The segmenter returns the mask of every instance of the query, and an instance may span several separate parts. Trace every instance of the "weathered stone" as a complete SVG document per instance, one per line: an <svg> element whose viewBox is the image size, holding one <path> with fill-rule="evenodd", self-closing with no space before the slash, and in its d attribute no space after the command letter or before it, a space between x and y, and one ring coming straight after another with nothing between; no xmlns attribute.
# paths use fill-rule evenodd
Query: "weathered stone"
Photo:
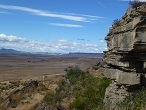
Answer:
<svg viewBox="0 0 146 110"><path fill-rule="evenodd" d="M114 80L120 84L133 85L141 84L140 83L140 75L136 73L132 73L126 72L116 69L105 69L104 71L104 75L109 78Z"/></svg>
<svg viewBox="0 0 146 110"><path fill-rule="evenodd" d="M114 108L114 110L118 110L118 108L116 109L118 102L119 104L121 100L122 101L125 97L126 99L126 96L128 96L127 88L124 86L119 85L115 82L111 83L113 84L109 84L111 85L107 88L106 89L105 97L104 100L105 106L108 106L105 108L109 109L109 110Z"/></svg>
<svg viewBox="0 0 146 110"><path fill-rule="evenodd" d="M43 104L39 104L39 106L34 110L44 110L45 109L45 105Z"/></svg>
<svg viewBox="0 0 146 110"><path fill-rule="evenodd" d="M145 5L141 5L140 7L134 8L130 7L120 21L117 21L119 25L113 24L112 26L109 31L109 32L105 38L107 42L108 51L104 53L104 60L103 58L104 63L103 67L104 73L105 76L113 80L113 83L107 88L105 98L105 102L109 101L112 105L113 104L117 101L117 102L123 100L127 95L129 88L134 87L134 88L138 88L140 86L145 86L146 88L146 10ZM123 89L121 88L119 87L123 87ZM120 95L123 94L125 95Z"/></svg>

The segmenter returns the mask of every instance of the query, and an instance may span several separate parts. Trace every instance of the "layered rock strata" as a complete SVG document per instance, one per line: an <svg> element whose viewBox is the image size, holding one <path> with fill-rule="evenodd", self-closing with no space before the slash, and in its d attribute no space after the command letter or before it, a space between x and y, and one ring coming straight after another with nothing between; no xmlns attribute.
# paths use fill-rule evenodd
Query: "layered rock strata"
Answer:
<svg viewBox="0 0 146 110"><path fill-rule="evenodd" d="M113 83L107 88L104 101L106 102L108 101L112 103L114 103L122 100L127 96L129 92L128 90L132 88L135 89L142 86L146 86L146 76L145 78L146 70L146 5L144 4L142 5L134 8L130 7L122 18L123 19L115 21L105 39L107 42L108 49L109 50L104 53L104 68L103 66L105 76L113 80Z"/></svg>

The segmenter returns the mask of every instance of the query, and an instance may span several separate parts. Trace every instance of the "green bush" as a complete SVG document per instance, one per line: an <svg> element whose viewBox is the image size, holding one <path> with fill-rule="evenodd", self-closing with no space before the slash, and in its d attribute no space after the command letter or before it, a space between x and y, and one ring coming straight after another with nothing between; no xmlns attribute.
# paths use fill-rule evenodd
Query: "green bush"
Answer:
<svg viewBox="0 0 146 110"><path fill-rule="evenodd" d="M69 67L66 72L67 72L66 77L66 79L69 79L70 83L73 84L74 84L76 80L83 80L87 74L81 70L80 71L79 67L75 66L77 67Z"/></svg>
<svg viewBox="0 0 146 110"><path fill-rule="evenodd" d="M48 94L44 97L43 101L47 104L51 105L53 102L54 97L53 94Z"/></svg>
<svg viewBox="0 0 146 110"><path fill-rule="evenodd" d="M78 80L77 83L76 81L77 85L75 85L75 87L80 85L80 89L74 89L74 95L75 99L72 104L73 104L72 106L78 110L80 110L82 108L89 110L95 109L100 107L100 109L103 105L103 100L106 88L108 87L111 81L104 77L103 78L99 78L91 76L87 76L89 77L86 77L84 81L82 83L78 83Z"/></svg>
<svg viewBox="0 0 146 110"><path fill-rule="evenodd" d="M143 106L144 107L145 107L146 99L146 89L144 88L140 89L142 90L138 90L132 93L131 94L131 95L126 98L125 99L125 100L118 104L119 108L122 108L124 110L141 110Z"/></svg>
<svg viewBox="0 0 146 110"><path fill-rule="evenodd" d="M69 68L66 75L70 82L72 87L73 87L73 97L75 97L75 98L72 104L72 107L78 110L85 110L83 109L90 110L95 109L103 106L103 100L106 88L108 87L111 82L110 80L105 77L100 78L96 77L94 77L88 73L83 72L83 71L76 67L74 68Z"/></svg>
<svg viewBox="0 0 146 110"><path fill-rule="evenodd" d="M100 77L102 78L92 76L92 75L79 69L78 67L70 67L66 69L66 73L67 72L65 77L66 77L65 81L63 81L60 83L58 88L56 89L55 94L51 95L51 96L49 95L45 96L44 101L50 104L52 104L57 107L57 106L61 105L62 101L67 98L68 100L68 106L71 110L75 108L77 110L92 110L98 108L102 108L103 106L103 100L106 88L108 87L111 82L111 80L110 80L105 77Z"/></svg>

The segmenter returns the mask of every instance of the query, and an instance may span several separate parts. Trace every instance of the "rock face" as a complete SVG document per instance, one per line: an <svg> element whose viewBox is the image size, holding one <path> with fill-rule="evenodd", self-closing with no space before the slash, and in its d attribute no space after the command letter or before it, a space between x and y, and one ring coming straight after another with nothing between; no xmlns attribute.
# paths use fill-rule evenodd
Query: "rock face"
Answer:
<svg viewBox="0 0 146 110"><path fill-rule="evenodd" d="M123 19L115 21L105 39L107 42L108 49L109 50L104 53L104 66L103 68L105 76L113 80L113 84L112 84L107 88L104 101L106 102L108 101L112 103L114 103L122 100L128 95L129 91L128 91L130 87L137 89L137 88L142 86L146 86L146 79L145 75L146 71L146 5L144 4L139 5L141 6L134 7L130 7L122 18Z"/></svg>

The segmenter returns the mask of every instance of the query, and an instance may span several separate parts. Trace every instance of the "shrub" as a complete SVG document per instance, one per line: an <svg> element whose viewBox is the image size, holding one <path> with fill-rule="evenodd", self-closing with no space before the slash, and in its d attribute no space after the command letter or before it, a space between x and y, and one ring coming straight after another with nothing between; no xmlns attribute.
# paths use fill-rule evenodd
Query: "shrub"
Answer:
<svg viewBox="0 0 146 110"><path fill-rule="evenodd" d="M73 107L78 110L85 108L88 110L92 110L98 108L102 108L103 104L103 101L105 93L106 88L108 87L111 82L110 80L105 77L101 78L91 76L87 76L84 80L84 81L80 81L82 82L83 83L79 83L77 82L81 82L76 80L77 84L75 85L73 95L75 98L75 99L72 104ZM76 86L79 86L80 84L80 89L75 89Z"/></svg>
<svg viewBox="0 0 146 110"><path fill-rule="evenodd" d="M53 94L48 94L44 97L43 101L49 105L51 105L53 102L53 98L54 98Z"/></svg>
<svg viewBox="0 0 146 110"><path fill-rule="evenodd" d="M111 82L111 80L110 80L105 77L95 77L88 73L81 70L77 67L70 67L66 69L67 74L66 75L66 80L65 80L60 83L58 88L56 89L55 94L51 95L49 94L44 97L44 101L48 104L50 104L57 107L61 106L64 101L64 99L67 99L67 102L64 103L67 105L70 110L74 109L79 110L91 110L104 107L103 106L103 101L106 88L108 87Z"/></svg>
<svg viewBox="0 0 146 110"><path fill-rule="evenodd" d="M68 69L67 73L67 77L69 80L73 89L73 94L72 94L74 98L73 102L72 102L71 106L77 110L85 110L83 109L92 110L98 108L102 108L103 104L103 100L105 93L106 88L108 87L111 82L111 80L110 80L105 77L100 78L96 77L93 76L88 73L84 72L78 68L76 67L74 68L72 68Z"/></svg>
<svg viewBox="0 0 146 110"><path fill-rule="evenodd" d="M13 100L11 103L11 107L14 108L16 108L17 107L19 102L17 100Z"/></svg>
<svg viewBox="0 0 146 110"><path fill-rule="evenodd" d="M126 98L125 99L125 100L118 104L119 108L122 108L124 110L141 110L143 106L144 107L145 107L146 101L146 89L144 88L140 89L142 90L137 90L137 91L131 94L131 95Z"/></svg>
<svg viewBox="0 0 146 110"><path fill-rule="evenodd" d="M20 83L20 81L10 81L11 84L15 87L19 87Z"/></svg>
<svg viewBox="0 0 146 110"><path fill-rule="evenodd" d="M116 19L113 21L113 25L116 27L120 26L120 19Z"/></svg>
<svg viewBox="0 0 146 110"><path fill-rule="evenodd" d="M130 1L132 0L130 0L129 4L131 5L129 6L133 6L131 7L136 8L144 4L145 6L146 4L146 2L138 0Z"/></svg>
<svg viewBox="0 0 146 110"><path fill-rule="evenodd" d="M72 84L74 84L76 80L79 80L84 79L84 78L87 74L81 70L80 70L78 66L74 67L69 67L66 72L67 72L66 76L67 80L68 78L70 82Z"/></svg>

